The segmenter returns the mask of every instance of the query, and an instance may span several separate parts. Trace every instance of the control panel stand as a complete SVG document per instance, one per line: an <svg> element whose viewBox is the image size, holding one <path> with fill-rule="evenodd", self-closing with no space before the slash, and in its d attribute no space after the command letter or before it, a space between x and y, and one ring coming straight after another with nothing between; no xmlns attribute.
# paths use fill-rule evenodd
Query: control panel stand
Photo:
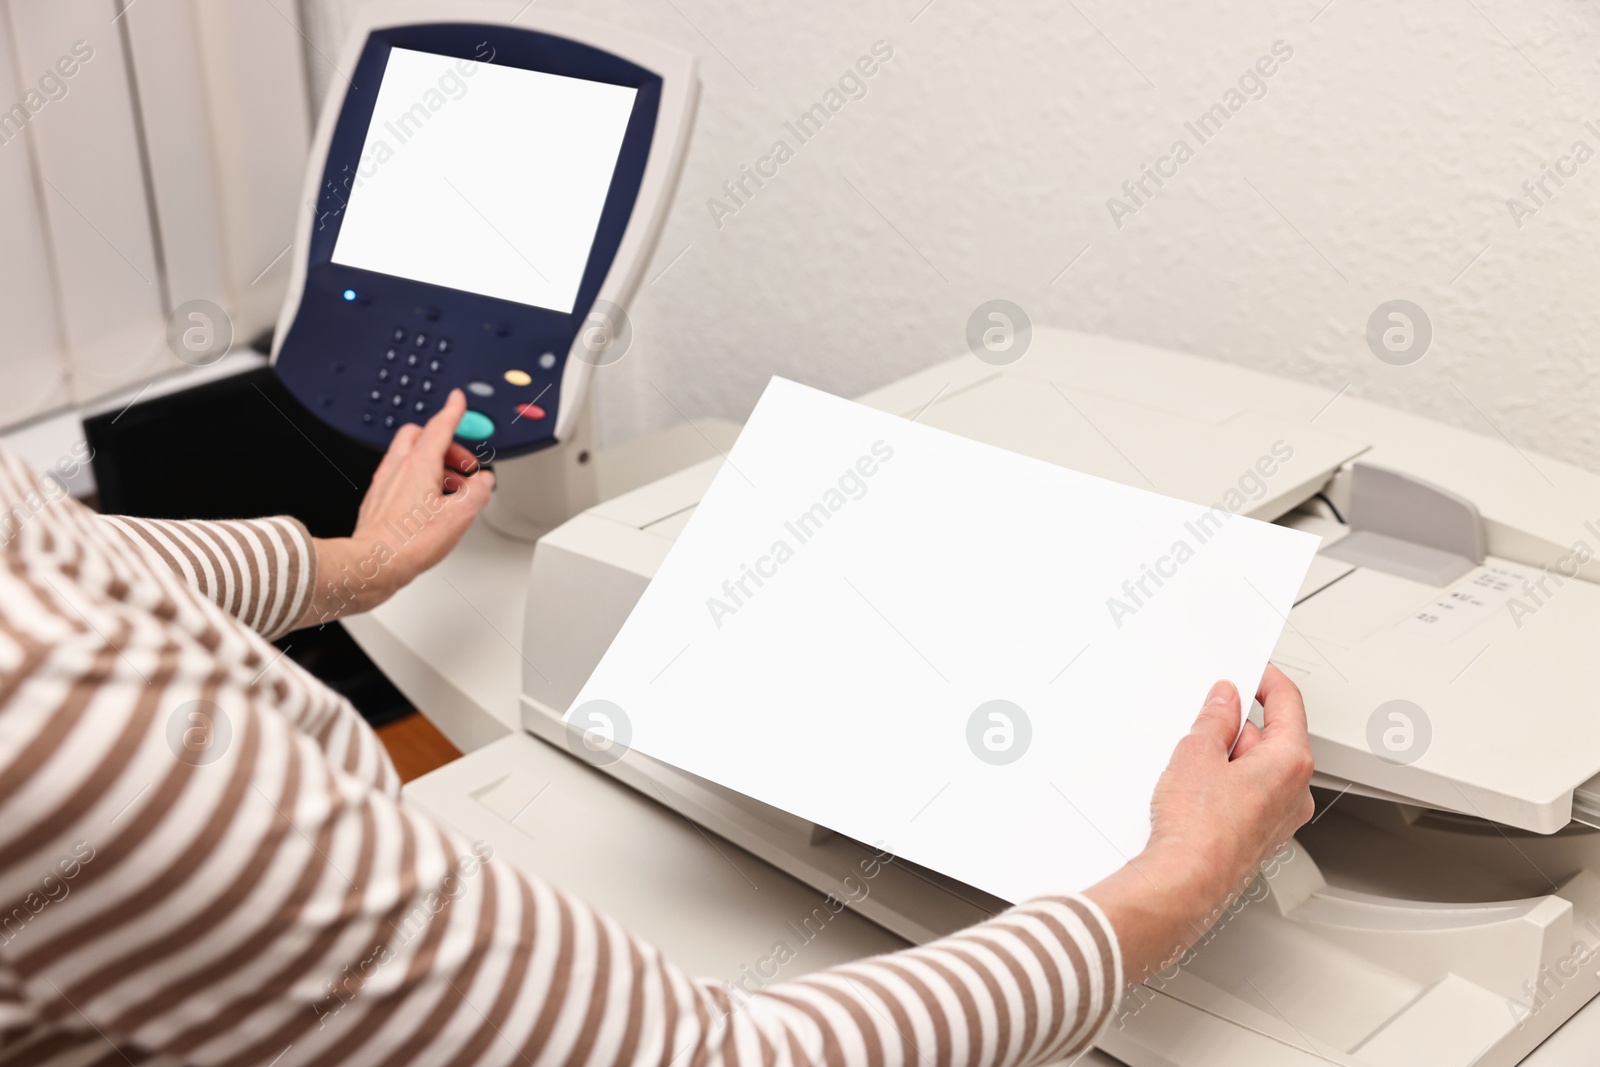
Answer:
<svg viewBox="0 0 1600 1067"><path fill-rule="evenodd" d="M592 403L587 397L573 436L541 451L493 462L497 486L481 518L498 533L514 540L531 544L552 529L600 502L595 455Z"/></svg>

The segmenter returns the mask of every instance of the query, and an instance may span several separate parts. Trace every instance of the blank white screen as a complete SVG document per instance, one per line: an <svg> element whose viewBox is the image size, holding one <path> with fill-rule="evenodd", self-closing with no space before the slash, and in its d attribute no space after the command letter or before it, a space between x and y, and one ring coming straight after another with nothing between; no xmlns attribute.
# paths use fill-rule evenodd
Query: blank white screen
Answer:
<svg viewBox="0 0 1600 1067"><path fill-rule="evenodd" d="M573 309L637 91L630 88L397 48L391 50L332 258L336 263L565 312Z"/></svg>

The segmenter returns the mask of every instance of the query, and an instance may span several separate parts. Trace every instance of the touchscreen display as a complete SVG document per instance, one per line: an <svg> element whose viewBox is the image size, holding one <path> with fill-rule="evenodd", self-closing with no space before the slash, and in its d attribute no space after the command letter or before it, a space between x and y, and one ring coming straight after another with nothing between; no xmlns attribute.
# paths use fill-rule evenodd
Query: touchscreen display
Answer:
<svg viewBox="0 0 1600 1067"><path fill-rule="evenodd" d="M638 90L633 88L397 48L390 52L332 256L335 263L568 313L573 309Z"/></svg>

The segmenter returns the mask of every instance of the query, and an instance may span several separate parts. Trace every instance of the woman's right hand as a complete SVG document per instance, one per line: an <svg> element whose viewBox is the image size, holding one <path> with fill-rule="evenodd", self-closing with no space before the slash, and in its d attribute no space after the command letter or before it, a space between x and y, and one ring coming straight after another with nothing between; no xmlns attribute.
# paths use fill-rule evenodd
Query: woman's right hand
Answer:
<svg viewBox="0 0 1600 1067"><path fill-rule="evenodd" d="M1208 887L1217 899L1240 887L1266 857L1283 845L1315 813L1309 786L1313 765L1302 696L1292 681L1269 663L1257 694L1265 712L1262 728L1247 720L1240 734L1241 701L1237 690L1225 680L1214 685L1189 735L1180 741L1152 799L1152 833L1144 854L1154 866L1198 867L1213 873L1218 880Z"/></svg>
<svg viewBox="0 0 1600 1067"><path fill-rule="evenodd" d="M1190 733L1179 742L1152 800L1152 830L1145 850L1125 867L1085 893L1107 914L1118 934L1128 981L1141 981L1193 944L1232 895L1241 892L1265 859L1290 839L1315 811L1309 788L1313 764L1302 697L1294 683L1269 663L1257 694L1265 710L1262 728L1246 722L1240 734L1241 700L1235 687L1224 681L1214 686Z"/></svg>

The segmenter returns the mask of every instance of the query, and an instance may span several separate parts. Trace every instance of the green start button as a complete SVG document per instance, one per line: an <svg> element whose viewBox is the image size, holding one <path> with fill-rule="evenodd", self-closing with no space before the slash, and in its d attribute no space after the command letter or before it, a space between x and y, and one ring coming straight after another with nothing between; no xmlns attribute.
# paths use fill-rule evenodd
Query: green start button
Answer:
<svg viewBox="0 0 1600 1067"><path fill-rule="evenodd" d="M455 432L456 436L468 440L479 441L487 439L493 434L495 427L493 422L488 416L473 410L469 410L464 413Z"/></svg>

